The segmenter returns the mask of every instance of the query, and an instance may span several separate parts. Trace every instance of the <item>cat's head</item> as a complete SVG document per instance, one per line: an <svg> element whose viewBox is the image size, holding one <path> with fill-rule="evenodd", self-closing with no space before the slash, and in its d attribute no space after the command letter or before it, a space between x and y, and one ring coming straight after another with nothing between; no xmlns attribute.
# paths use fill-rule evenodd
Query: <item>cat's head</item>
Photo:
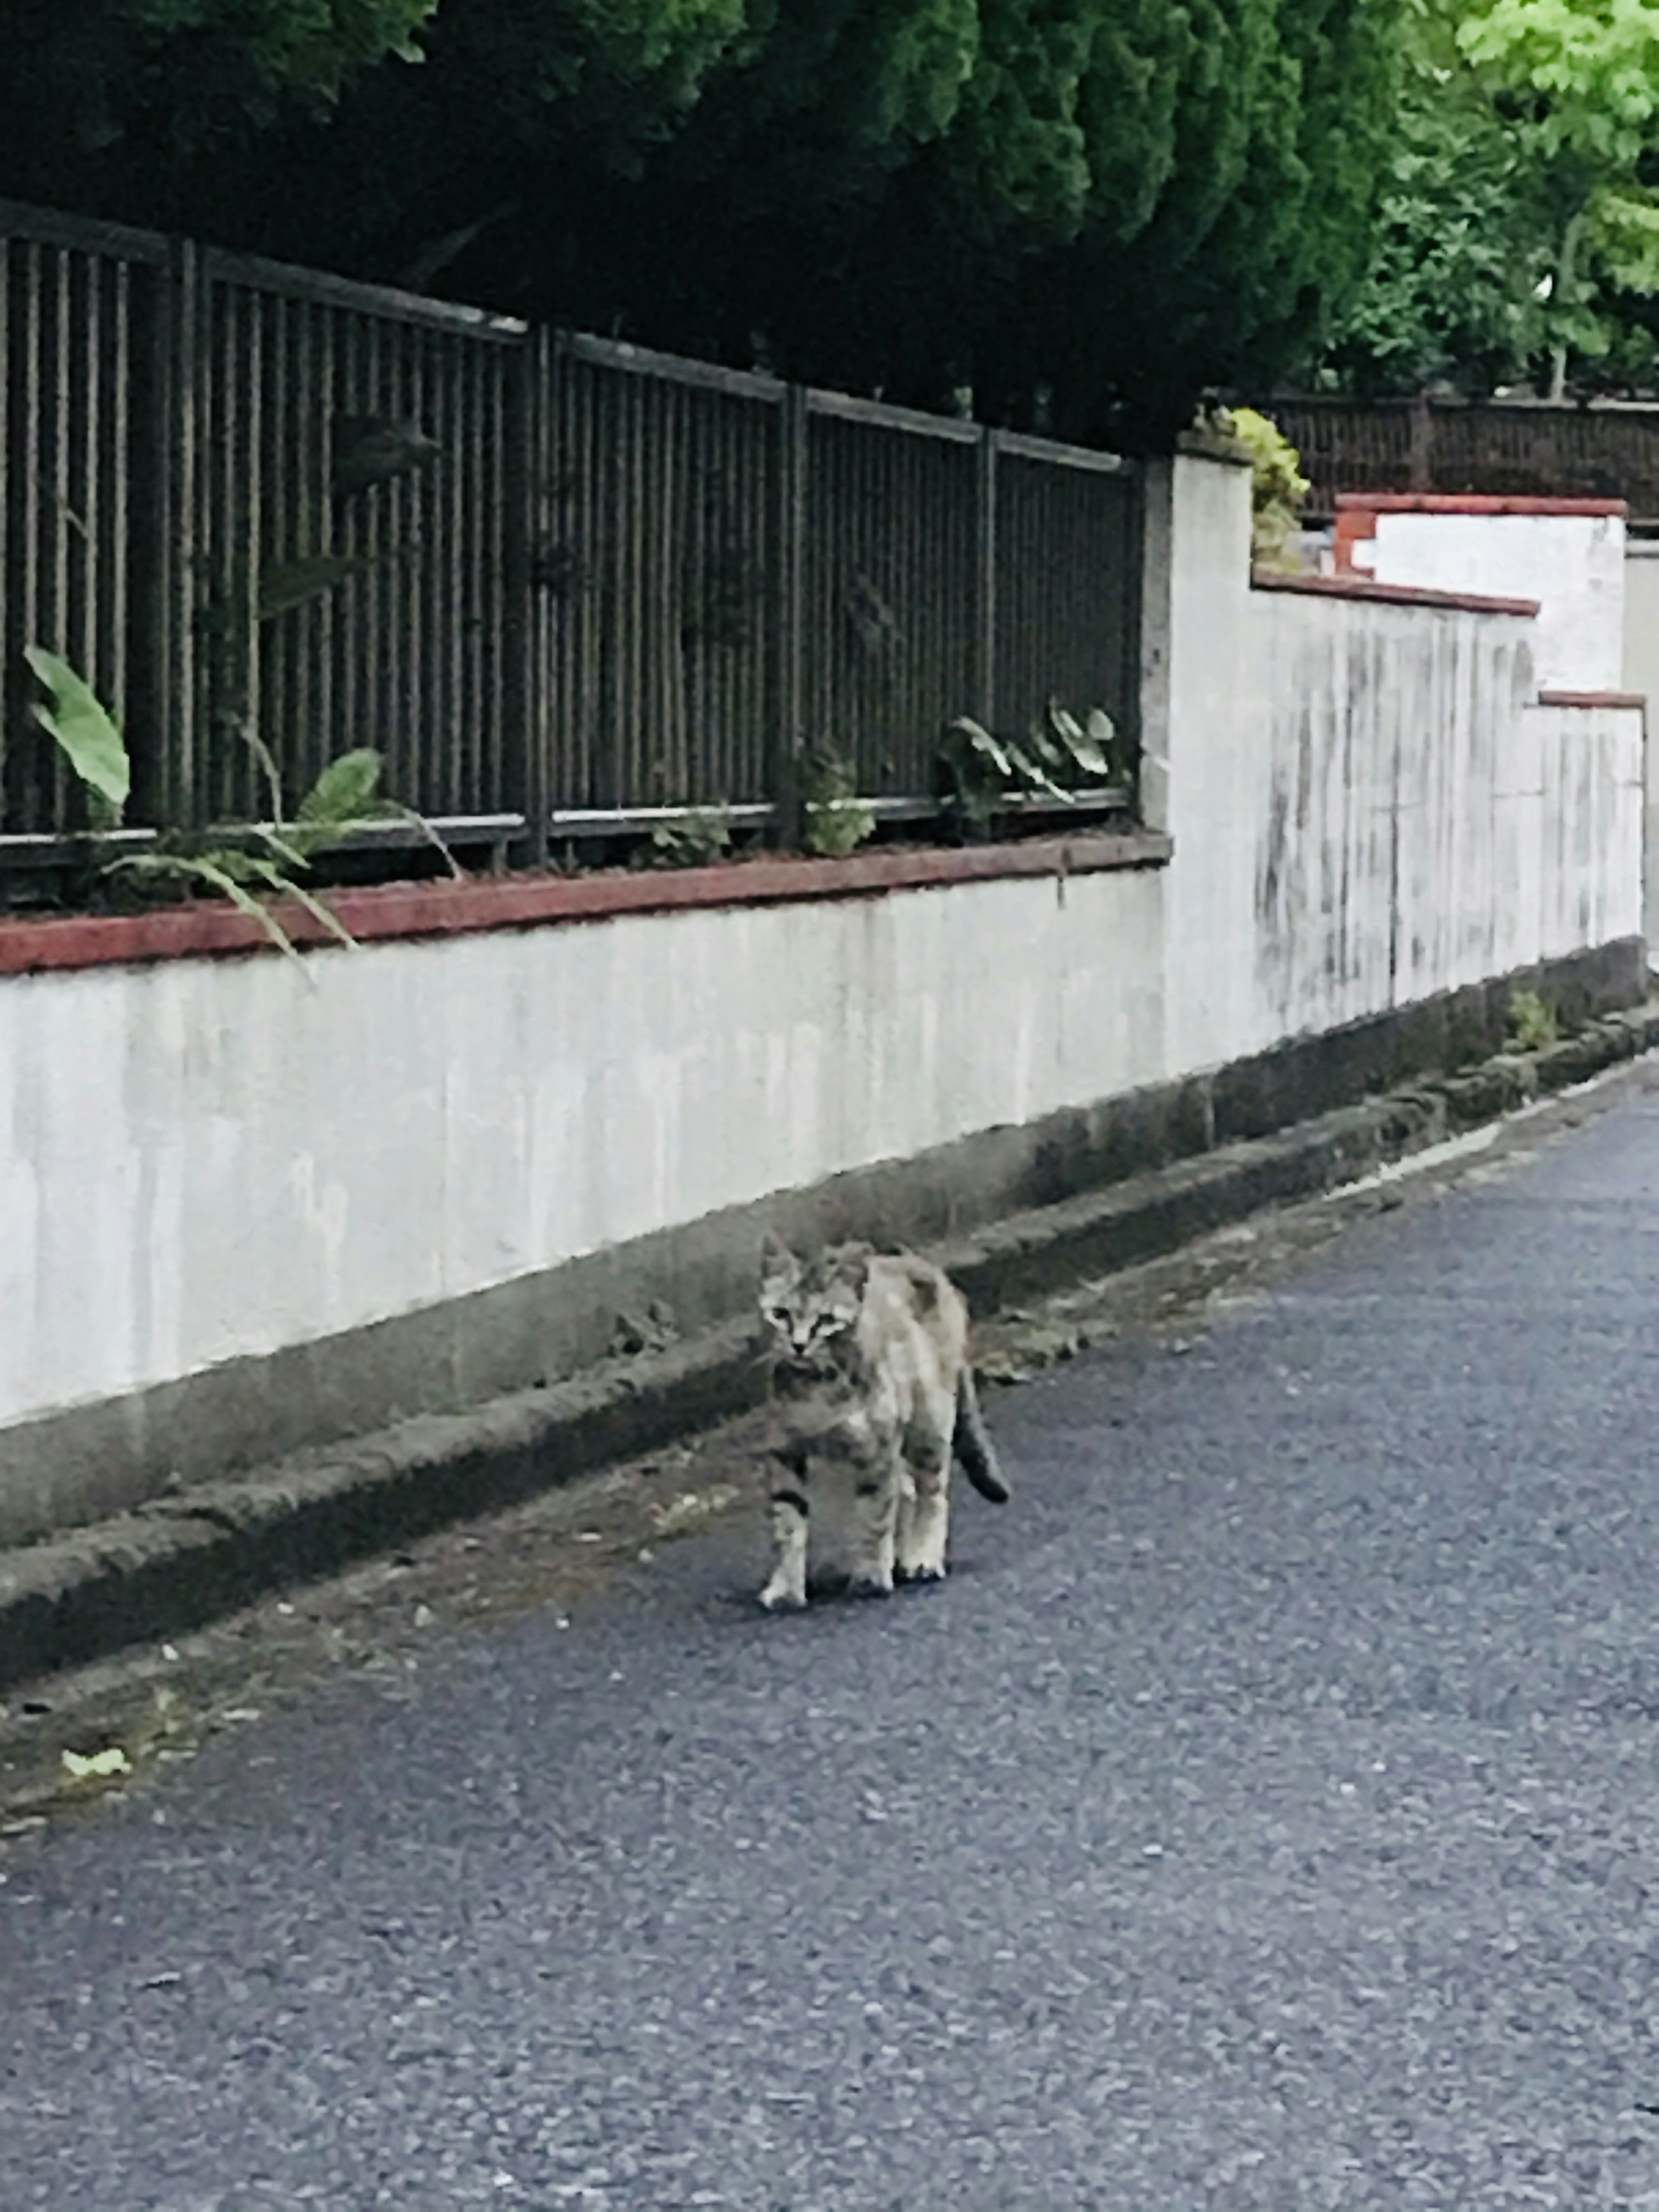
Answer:
<svg viewBox="0 0 1659 2212"><path fill-rule="evenodd" d="M831 1250L811 1262L802 1262L776 1237L769 1234L763 1248L759 1300L761 1314L777 1350L793 1361L832 1359L837 1342L848 1335L858 1319L865 1292L868 1255L860 1249Z"/></svg>

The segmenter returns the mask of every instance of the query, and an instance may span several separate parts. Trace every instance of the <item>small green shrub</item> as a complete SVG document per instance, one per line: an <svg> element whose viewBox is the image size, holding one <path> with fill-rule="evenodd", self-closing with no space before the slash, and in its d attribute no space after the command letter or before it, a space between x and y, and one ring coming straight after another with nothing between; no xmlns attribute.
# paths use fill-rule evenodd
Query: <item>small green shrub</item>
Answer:
<svg viewBox="0 0 1659 2212"><path fill-rule="evenodd" d="M277 949L297 959L297 949L266 902L274 896L294 900L336 940L349 946L356 942L331 911L297 880L316 855L367 823L398 817L417 824L459 874L447 848L422 817L380 794L381 756L362 748L342 755L325 768L290 820L285 819L280 775L271 754L258 737L243 732L270 786L273 811L272 824L246 824L210 834L164 830L151 849L111 861L103 872L184 894L200 887L225 898L259 925ZM131 760L118 725L83 678L61 658L38 647L27 648L25 658L48 697L35 703L35 718L53 739L87 792L89 814L95 830L118 829L131 788Z"/></svg>
<svg viewBox="0 0 1659 2212"><path fill-rule="evenodd" d="M1521 990L1511 995L1506 1044L1510 1050L1524 1052L1541 1051L1558 1042L1560 1032L1557 1015L1534 991Z"/></svg>
<svg viewBox="0 0 1659 2212"><path fill-rule="evenodd" d="M1051 699L1043 715L1033 720L1024 741L1000 738L971 716L959 716L947 726L937 750L947 802L965 825L980 830L1014 798L1046 797L1062 805L1074 804L1081 790L1133 781L1133 765L1111 717L1100 708L1091 709L1081 722L1057 700Z"/></svg>
<svg viewBox="0 0 1659 2212"><path fill-rule="evenodd" d="M726 857L732 840L729 819L724 807L694 807L653 826L650 843L658 865L671 867L688 867L712 865Z"/></svg>
<svg viewBox="0 0 1659 2212"><path fill-rule="evenodd" d="M1228 419L1232 435L1250 453L1253 468L1252 560L1255 566L1275 570L1294 570L1298 565L1292 546L1310 483L1300 471L1299 455L1271 419L1254 410L1231 410Z"/></svg>
<svg viewBox="0 0 1659 2212"><path fill-rule="evenodd" d="M842 857L851 853L873 836L878 823L873 807L857 795L856 771L851 763L834 752L821 750L806 752L800 762L799 784L803 816L803 843L809 853L818 857Z"/></svg>

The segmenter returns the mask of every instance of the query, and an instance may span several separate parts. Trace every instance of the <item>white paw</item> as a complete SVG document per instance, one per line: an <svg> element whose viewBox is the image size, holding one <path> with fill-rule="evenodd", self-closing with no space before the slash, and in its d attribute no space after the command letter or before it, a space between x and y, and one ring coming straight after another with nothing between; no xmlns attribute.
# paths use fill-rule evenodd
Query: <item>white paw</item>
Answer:
<svg viewBox="0 0 1659 2212"><path fill-rule="evenodd" d="M769 1584L758 1594L758 1601L762 1607L769 1613L805 1609L806 1601L805 1594L786 1585Z"/></svg>
<svg viewBox="0 0 1659 2212"><path fill-rule="evenodd" d="M915 1585L941 1583L946 1578L946 1568L942 1565L917 1565L902 1571L898 1578L908 1585Z"/></svg>
<svg viewBox="0 0 1659 2212"><path fill-rule="evenodd" d="M884 1597L892 1594L894 1584L891 1572L884 1571L864 1571L854 1573L849 1579L848 1595L853 1597Z"/></svg>

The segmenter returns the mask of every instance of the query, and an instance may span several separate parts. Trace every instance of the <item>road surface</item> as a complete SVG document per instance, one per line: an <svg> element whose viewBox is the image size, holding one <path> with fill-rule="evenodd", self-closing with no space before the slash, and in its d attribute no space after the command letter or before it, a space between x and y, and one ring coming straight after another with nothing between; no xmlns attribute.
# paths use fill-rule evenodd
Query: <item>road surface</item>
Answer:
<svg viewBox="0 0 1659 2212"><path fill-rule="evenodd" d="M580 1603L441 1636L414 1674L343 1673L300 1707L227 1735L111 1808L24 1839L0 1863L0 2207L6 2212L1148 2212L1659 2206L1659 1096L1642 1077L1607 1111L1508 1172L1365 1220L1265 1291L1234 1300L1188 1341L1130 1341L994 1398L990 1415L1018 1496L1000 1513L964 1495L948 1587L775 1621L752 1611L758 1530L717 1526Z"/></svg>

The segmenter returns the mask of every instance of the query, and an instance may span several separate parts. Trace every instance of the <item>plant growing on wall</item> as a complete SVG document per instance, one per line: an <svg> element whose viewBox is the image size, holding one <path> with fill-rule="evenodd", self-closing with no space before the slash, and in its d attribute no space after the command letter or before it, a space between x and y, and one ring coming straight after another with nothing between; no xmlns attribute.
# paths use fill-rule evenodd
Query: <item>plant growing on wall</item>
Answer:
<svg viewBox="0 0 1659 2212"><path fill-rule="evenodd" d="M1252 560L1255 566L1273 570L1293 571L1299 566L1292 544L1300 526L1301 510L1311 484L1300 471L1299 454L1271 419L1253 409L1231 410L1225 419L1231 434L1249 453L1252 464Z"/></svg>
<svg viewBox="0 0 1659 2212"><path fill-rule="evenodd" d="M874 834L877 818L872 806L857 795L856 771L851 763L834 752L818 749L804 754L799 768L803 817L803 841L809 853L819 857L841 857L851 853Z"/></svg>
<svg viewBox="0 0 1659 2212"><path fill-rule="evenodd" d="M683 867L712 865L726 857L732 843L731 823L724 806L690 807L655 825L651 832L651 850L660 866Z"/></svg>
<svg viewBox="0 0 1659 2212"><path fill-rule="evenodd" d="M88 684L62 659L41 647L30 646L25 652L26 661L47 696L33 703L34 717L55 743L86 792L89 819L94 831L118 829L131 791L131 764L120 729Z"/></svg>
<svg viewBox="0 0 1659 2212"><path fill-rule="evenodd" d="M1525 1053L1546 1050L1558 1042L1560 1032L1557 1015L1537 993L1530 990L1519 990L1511 994L1505 1043L1508 1049Z"/></svg>
<svg viewBox="0 0 1659 2212"><path fill-rule="evenodd" d="M294 900L340 944L356 943L331 911L297 880L317 855L368 823L394 818L414 821L443 849L422 818L379 793L382 758L370 749L350 750L326 765L290 820L285 818L280 777L267 748L249 737L271 789L274 821L198 835L176 830L161 832L153 848L110 861L103 872L187 894L198 887L224 897L258 924L281 951L297 958L297 949L268 902L273 896ZM131 761L119 725L83 678L61 656L33 646L25 657L46 695L34 707L35 716L87 791L90 819L96 831L118 829L131 791Z"/></svg>
<svg viewBox="0 0 1659 2212"><path fill-rule="evenodd" d="M1037 798L1069 806L1085 791L1132 781L1133 769L1112 719L1103 708L1091 708L1081 721L1056 699L1051 699L1043 714L1032 721L1024 741L998 737L972 716L958 716L947 726L937 750L947 805L964 828L978 835L1012 799Z"/></svg>

